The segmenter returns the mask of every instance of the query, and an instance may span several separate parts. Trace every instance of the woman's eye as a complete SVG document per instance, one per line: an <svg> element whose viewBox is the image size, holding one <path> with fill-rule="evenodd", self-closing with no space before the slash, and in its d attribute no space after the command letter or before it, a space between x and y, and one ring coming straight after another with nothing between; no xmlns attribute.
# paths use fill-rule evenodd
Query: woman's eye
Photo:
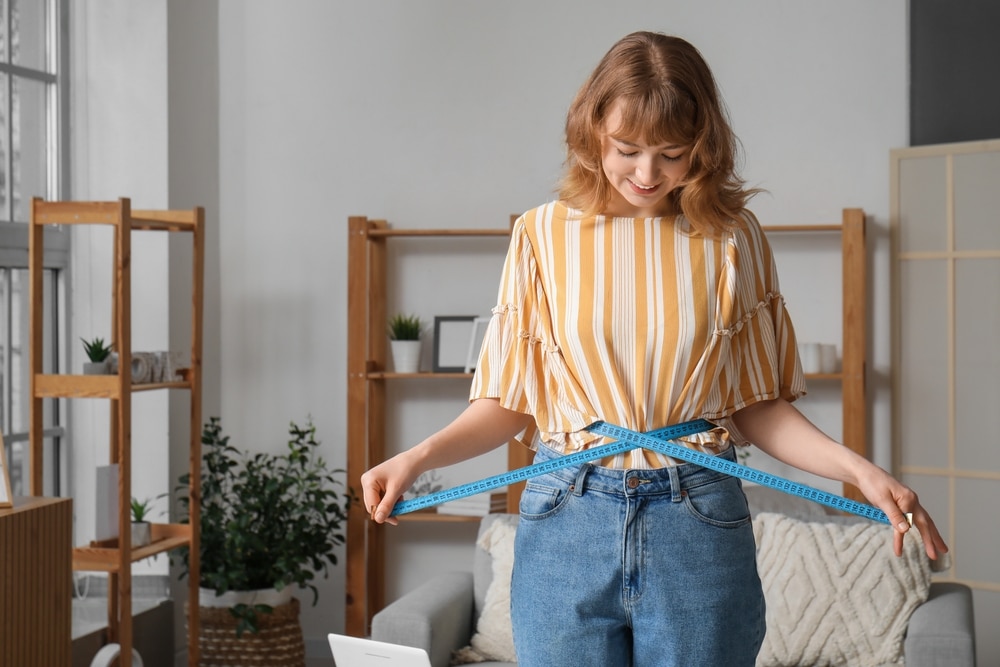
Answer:
<svg viewBox="0 0 1000 667"><path fill-rule="evenodd" d="M638 154L637 153L636 151L630 152L626 152L621 149L617 149L618 153L621 157L633 157Z"/></svg>
<svg viewBox="0 0 1000 667"><path fill-rule="evenodd" d="M666 154L662 154L662 157L666 160L671 162L675 162L681 160L684 154L680 154L675 156L671 156Z"/></svg>

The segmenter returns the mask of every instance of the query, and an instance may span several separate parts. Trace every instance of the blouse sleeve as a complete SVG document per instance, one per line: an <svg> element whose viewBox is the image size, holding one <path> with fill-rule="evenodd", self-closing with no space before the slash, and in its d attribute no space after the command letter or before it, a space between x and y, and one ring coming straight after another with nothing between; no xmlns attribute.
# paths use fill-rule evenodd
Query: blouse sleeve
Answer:
<svg viewBox="0 0 1000 667"><path fill-rule="evenodd" d="M743 222L729 239L725 266L720 277L715 333L719 367L716 398L704 416L726 428L738 445L747 442L730 418L733 413L754 403L781 398L792 401L806 393L805 382L798 356L794 329L779 287L777 271L768 242L755 218L748 212Z"/></svg>
<svg viewBox="0 0 1000 667"><path fill-rule="evenodd" d="M540 438L546 439L548 433L573 433L581 430L596 420L586 409L590 404L567 370L553 332L550 310L529 236L522 219L515 224L510 245L502 274L497 303L486 331L470 390L470 400L481 398L496 398L504 408L534 416Z"/></svg>

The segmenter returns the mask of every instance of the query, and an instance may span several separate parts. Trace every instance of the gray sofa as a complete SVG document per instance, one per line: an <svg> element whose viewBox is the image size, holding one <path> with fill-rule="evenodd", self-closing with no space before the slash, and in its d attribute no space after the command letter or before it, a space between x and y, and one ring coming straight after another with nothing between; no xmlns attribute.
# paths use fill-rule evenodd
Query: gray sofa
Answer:
<svg viewBox="0 0 1000 667"><path fill-rule="evenodd" d="M449 664L452 652L469 644L492 576L491 560L488 552L476 547L472 572L455 572L437 576L394 602L375 615L372 626L372 639L423 648L430 654L432 667L444 667ZM966 585L947 582L932 582L928 600L913 612L908 625L904 646L906 667L975 667L975 646L972 592ZM752 512L779 511L786 502L781 494L751 487L747 491ZM484 518L480 525L480 535L495 521L516 521L516 515L493 514ZM477 664L481 667L513 667L513 663L487 662Z"/></svg>

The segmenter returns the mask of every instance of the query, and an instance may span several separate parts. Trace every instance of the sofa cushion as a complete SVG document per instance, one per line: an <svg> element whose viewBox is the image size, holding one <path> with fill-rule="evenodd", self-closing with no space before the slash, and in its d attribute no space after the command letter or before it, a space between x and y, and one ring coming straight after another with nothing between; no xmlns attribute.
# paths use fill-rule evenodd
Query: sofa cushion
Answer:
<svg viewBox="0 0 1000 667"><path fill-rule="evenodd" d="M758 549L758 566L767 602L767 630L757 667L781 667L804 664L821 666L850 664L859 667L902 664L902 645L909 619L914 609L928 598L931 568L916 530L905 538L903 556L897 559L892 552L891 528L862 518L828 515L820 505L762 487L749 487L747 491ZM470 645L454 653L453 664L489 661L515 662L509 611L509 593L517 515L492 515L484 518L476 548L484 561L476 567L476 585L483 597L478 624Z"/></svg>
<svg viewBox="0 0 1000 667"><path fill-rule="evenodd" d="M865 667L902 664L903 643L911 613L927 599L930 583L930 565L916 530L909 532L904 541L903 557L893 556L891 527L864 519L829 516L819 520L794 518L780 513L759 513L752 522L758 547L758 566L767 603L767 631L757 663L757 667L777 667L791 665L846 665Z"/></svg>
<svg viewBox="0 0 1000 667"><path fill-rule="evenodd" d="M516 528L516 516L511 520L493 520L480 534L476 545L491 557L491 580L487 589L475 632L471 638L469 646L460 649L454 653L452 664L477 663L492 660L503 662L516 662L510 614L510 588L514 554L514 539Z"/></svg>
<svg viewBox="0 0 1000 667"><path fill-rule="evenodd" d="M824 506L816 502L768 487L744 482L743 487L752 517L764 512L779 513L804 519L821 519L827 516L828 512Z"/></svg>

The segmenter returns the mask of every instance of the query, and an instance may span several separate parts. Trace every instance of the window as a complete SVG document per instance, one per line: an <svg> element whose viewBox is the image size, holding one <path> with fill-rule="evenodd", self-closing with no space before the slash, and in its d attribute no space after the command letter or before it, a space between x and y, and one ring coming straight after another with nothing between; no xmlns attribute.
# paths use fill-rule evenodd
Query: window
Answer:
<svg viewBox="0 0 1000 667"><path fill-rule="evenodd" d="M0 0L0 429L3 433L14 496L29 493L28 431L30 409L29 382L28 223L31 198L68 199L68 0ZM42 340L45 372L56 372L60 368L67 328L65 286L69 256L69 231L65 228L45 228L45 251L44 302L48 308ZM44 407L44 495L60 495L60 446L65 434L59 401L47 398Z"/></svg>

